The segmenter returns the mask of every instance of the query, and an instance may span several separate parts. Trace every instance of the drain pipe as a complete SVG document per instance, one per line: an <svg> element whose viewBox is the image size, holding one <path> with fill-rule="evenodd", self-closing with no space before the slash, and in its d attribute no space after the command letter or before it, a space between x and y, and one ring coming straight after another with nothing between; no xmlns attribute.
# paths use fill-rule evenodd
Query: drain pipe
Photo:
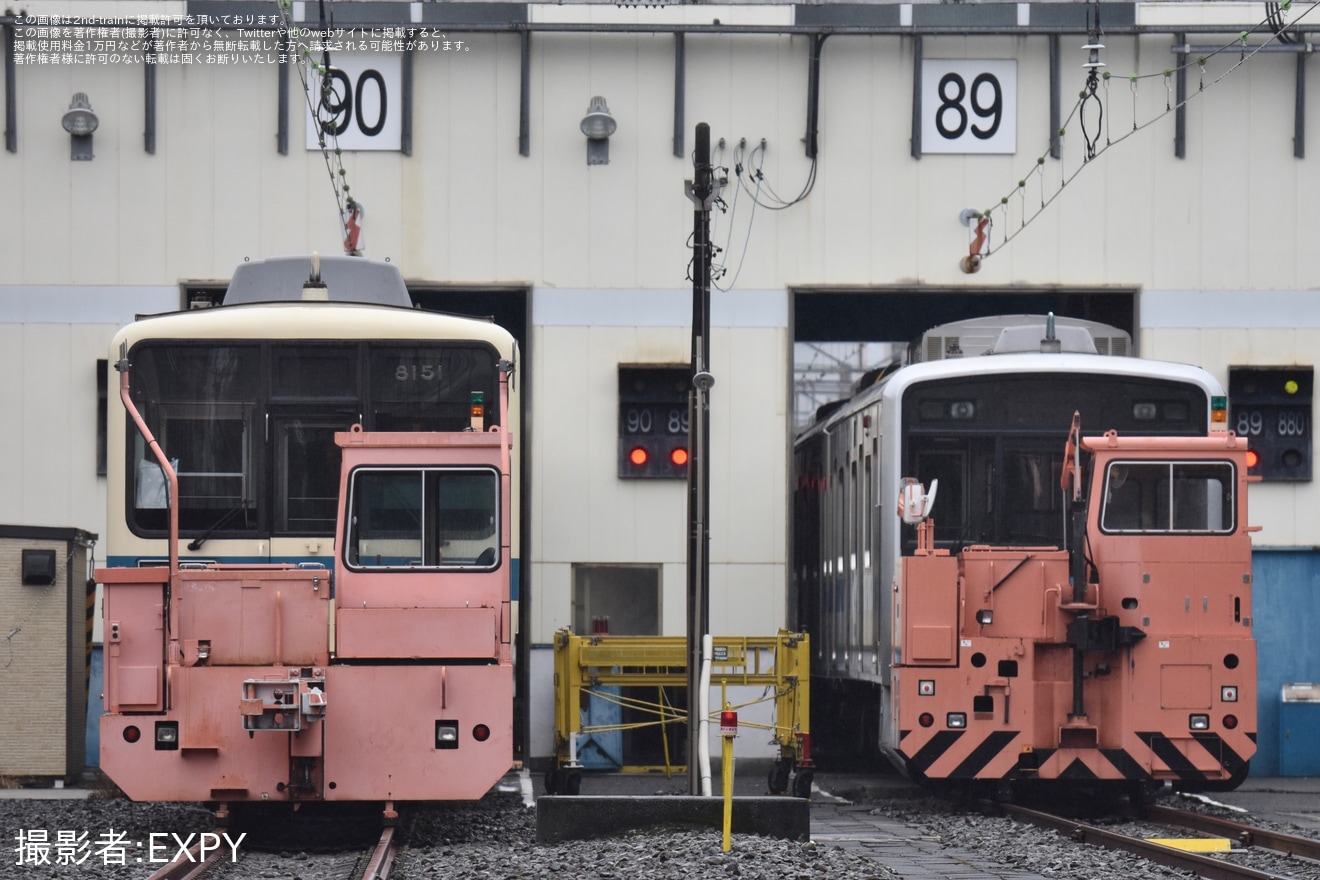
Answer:
<svg viewBox="0 0 1320 880"><path fill-rule="evenodd" d="M713 637L707 632L702 639L700 681L700 686L697 698L698 713L697 722L699 734L699 747L700 795L711 796L712 786L710 763L709 724L709 698Z"/></svg>

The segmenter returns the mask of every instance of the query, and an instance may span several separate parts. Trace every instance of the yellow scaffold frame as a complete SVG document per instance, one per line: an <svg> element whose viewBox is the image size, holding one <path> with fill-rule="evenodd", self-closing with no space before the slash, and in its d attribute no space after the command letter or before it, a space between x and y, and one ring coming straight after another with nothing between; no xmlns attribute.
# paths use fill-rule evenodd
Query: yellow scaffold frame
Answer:
<svg viewBox="0 0 1320 880"><path fill-rule="evenodd" d="M661 725L665 762L662 766L624 765L624 772L662 771L668 774L685 771L687 767L669 762L669 725L687 721L687 713L664 702L662 687L687 687L687 641L685 637L576 635L568 628L555 633L554 647L555 721L555 763L563 768L576 766L573 744L577 735ZM776 636L714 636L711 685L760 686L766 690L763 697L730 707L736 709L770 700L776 702L773 725L740 721L740 726L772 730L771 743L780 746L780 759L793 768L809 758L809 687L809 635L781 630ZM589 696L654 715L654 720L626 724L583 726L580 713ZM656 687L661 697L654 703L597 690L607 687ZM709 716L718 723L718 706Z"/></svg>

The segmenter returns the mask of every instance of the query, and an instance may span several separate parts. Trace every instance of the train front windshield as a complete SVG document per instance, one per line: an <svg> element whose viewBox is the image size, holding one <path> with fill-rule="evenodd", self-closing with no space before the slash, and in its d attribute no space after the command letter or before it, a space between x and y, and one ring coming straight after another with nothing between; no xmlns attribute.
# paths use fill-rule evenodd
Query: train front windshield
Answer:
<svg viewBox="0 0 1320 880"><path fill-rule="evenodd" d="M905 391L902 402L902 476L915 476L928 486L937 478L939 485L933 516L937 544L952 548L976 543L1062 546L1066 504L1060 481L1066 439L1074 411L1081 412L1083 431L1089 434L1115 429L1122 435L1204 435L1208 427L1208 401L1204 389L1185 383L1148 378L1074 373L1052 373L1006 379L1000 376L966 377L917 383ZM905 551L916 538L905 533Z"/></svg>
<svg viewBox="0 0 1320 880"><path fill-rule="evenodd" d="M487 400L497 399L496 351L479 343L371 341L166 341L143 341L131 350L133 399L179 476L179 519L181 535L195 539L279 535L331 536L336 516L340 459L333 435L359 422L368 431L458 431L470 424L471 393L480 391ZM155 457L128 422L126 519L131 530L141 537L163 537L168 527L166 482Z"/></svg>

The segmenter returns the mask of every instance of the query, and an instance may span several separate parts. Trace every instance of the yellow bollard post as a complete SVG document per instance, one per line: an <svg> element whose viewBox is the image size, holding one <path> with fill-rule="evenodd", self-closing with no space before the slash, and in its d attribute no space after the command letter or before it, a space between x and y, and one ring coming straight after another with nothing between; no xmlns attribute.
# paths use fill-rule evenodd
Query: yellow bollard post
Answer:
<svg viewBox="0 0 1320 880"><path fill-rule="evenodd" d="M727 699L722 702L724 707L721 712L720 729L722 741L723 829L723 837L722 850L727 853L731 848L731 824L734 780L733 757L733 740L737 733L737 712L728 708Z"/></svg>

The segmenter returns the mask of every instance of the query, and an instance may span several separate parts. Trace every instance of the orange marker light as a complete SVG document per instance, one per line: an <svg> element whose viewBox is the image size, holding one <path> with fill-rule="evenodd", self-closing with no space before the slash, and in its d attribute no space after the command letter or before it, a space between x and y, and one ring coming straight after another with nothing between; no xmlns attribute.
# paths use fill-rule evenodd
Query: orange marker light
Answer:
<svg viewBox="0 0 1320 880"><path fill-rule="evenodd" d="M1259 459L1258 453L1253 450L1248 450L1246 454L1246 462L1249 469L1257 466Z"/></svg>
<svg viewBox="0 0 1320 880"><path fill-rule="evenodd" d="M687 465L689 458L688 451L683 447L677 447L670 452L670 459L673 464L677 466L683 466Z"/></svg>
<svg viewBox="0 0 1320 880"><path fill-rule="evenodd" d="M632 448L628 455L628 459L631 464L635 466L640 467L646 464L649 458L649 454L645 448L640 446Z"/></svg>

